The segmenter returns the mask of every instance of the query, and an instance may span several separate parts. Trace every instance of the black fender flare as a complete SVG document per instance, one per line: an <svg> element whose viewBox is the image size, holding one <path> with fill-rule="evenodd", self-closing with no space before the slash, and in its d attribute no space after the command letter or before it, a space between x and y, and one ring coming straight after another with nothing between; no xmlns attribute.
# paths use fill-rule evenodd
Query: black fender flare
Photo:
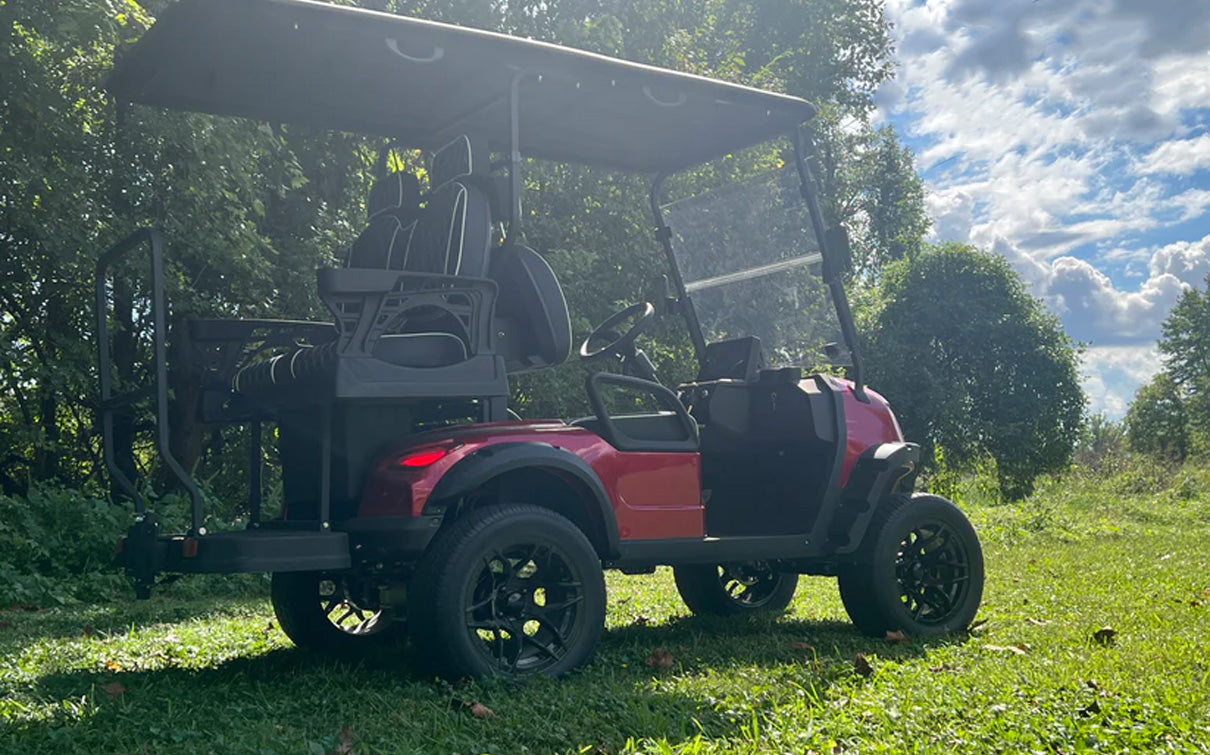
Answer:
<svg viewBox="0 0 1210 755"><path fill-rule="evenodd" d="M444 473L427 499L424 509L425 516L439 514L440 503L463 496L502 474L515 470L530 468L554 472L579 484L592 500L585 502L591 507L594 503L602 525L605 550L603 556L608 559L616 558L620 549L617 523L611 500L603 484L593 469L582 459L571 452L545 443L529 441L490 444L469 454Z"/></svg>
<svg viewBox="0 0 1210 755"><path fill-rule="evenodd" d="M916 471L921 450L917 444L899 441L877 444L866 449L854 465L842 494L840 503L828 527L828 540L832 552L839 554L852 553L860 546L875 510L880 502L895 492L899 482Z"/></svg>

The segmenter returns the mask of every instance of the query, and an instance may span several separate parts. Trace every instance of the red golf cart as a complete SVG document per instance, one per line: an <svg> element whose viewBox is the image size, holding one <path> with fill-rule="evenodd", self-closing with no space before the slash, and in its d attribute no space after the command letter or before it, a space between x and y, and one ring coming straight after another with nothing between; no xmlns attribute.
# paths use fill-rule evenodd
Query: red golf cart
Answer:
<svg viewBox="0 0 1210 755"><path fill-rule="evenodd" d="M370 653L405 634L431 669L448 676L560 674L588 662L602 632L606 602L603 568L640 574L668 564L687 606L696 613L738 615L784 609L803 573L837 577L844 605L860 631L930 636L964 629L975 616L984 583L980 543L963 513L941 497L912 492L919 448L905 440L888 403L862 383L856 332L842 284L848 253L844 233L825 224L812 175L811 104L795 98L508 36L306 0L180 0L119 60L107 86L124 102L387 136L430 157L424 176L398 172L381 176L367 200L369 221L338 267L318 270L317 286L331 321L191 320L169 334L160 234L144 229L101 256L96 279L102 410L107 468L137 509L121 555L141 597L162 574L272 572L272 601L282 628L298 646L343 655ZM579 348L579 360L597 365L585 382L591 415L572 421L517 418L508 407L510 376L560 365L571 353L572 332L563 291L546 260L522 241L523 173L535 158L649 175L652 229L667 262L667 295L623 309L598 326ZM237 531L207 532L202 494L169 448L168 343L204 386L196 411L200 422L246 426L251 453L248 527ZM159 455L192 500L188 531L163 533L139 486L114 460L114 420L146 399L153 400ZM113 280L140 248L150 255L151 390L126 392L112 378ZM639 342L656 317L681 319L699 365L694 380L665 386ZM262 517L262 439L271 425L281 472L282 516Z"/></svg>

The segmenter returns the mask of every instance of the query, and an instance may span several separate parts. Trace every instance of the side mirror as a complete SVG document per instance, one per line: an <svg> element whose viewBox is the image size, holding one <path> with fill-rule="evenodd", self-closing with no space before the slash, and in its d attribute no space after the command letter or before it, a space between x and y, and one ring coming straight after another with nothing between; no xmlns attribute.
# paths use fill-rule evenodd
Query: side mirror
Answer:
<svg viewBox="0 0 1210 755"><path fill-rule="evenodd" d="M828 228L825 232L825 248L823 256L823 276L825 281L830 282L839 278L852 268L852 258L847 230L842 226L838 225Z"/></svg>

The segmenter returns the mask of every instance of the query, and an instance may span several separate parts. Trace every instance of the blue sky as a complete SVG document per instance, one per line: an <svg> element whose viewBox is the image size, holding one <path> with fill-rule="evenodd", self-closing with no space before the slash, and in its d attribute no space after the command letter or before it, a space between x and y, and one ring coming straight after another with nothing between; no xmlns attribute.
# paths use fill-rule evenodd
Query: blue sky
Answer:
<svg viewBox="0 0 1210 755"><path fill-rule="evenodd" d="M1203 285L1210 268L1210 0L886 0L897 43L898 75L878 92L879 119L893 123L914 150L929 192L927 201L937 239L968 241L1006 256L1037 296L1058 315L1071 336L1089 345L1082 370L1092 409L1120 418L1137 387L1162 366L1155 348L1161 323L1184 288Z"/></svg>

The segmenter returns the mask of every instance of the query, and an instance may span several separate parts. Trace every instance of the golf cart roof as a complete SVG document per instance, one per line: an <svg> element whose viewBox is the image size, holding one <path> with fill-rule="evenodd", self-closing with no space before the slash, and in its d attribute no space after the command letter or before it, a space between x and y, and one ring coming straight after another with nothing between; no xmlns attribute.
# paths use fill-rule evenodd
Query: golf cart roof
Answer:
<svg viewBox="0 0 1210 755"><path fill-rule="evenodd" d="M308 0L181 0L163 12L153 27L119 60L107 86L117 98L150 105L396 137L406 146L435 149L463 132L487 141L495 151L510 150L510 87L521 73L519 133L521 151L528 156L644 172L673 172L789 131L813 116L813 106L801 99L501 34Z"/></svg>

